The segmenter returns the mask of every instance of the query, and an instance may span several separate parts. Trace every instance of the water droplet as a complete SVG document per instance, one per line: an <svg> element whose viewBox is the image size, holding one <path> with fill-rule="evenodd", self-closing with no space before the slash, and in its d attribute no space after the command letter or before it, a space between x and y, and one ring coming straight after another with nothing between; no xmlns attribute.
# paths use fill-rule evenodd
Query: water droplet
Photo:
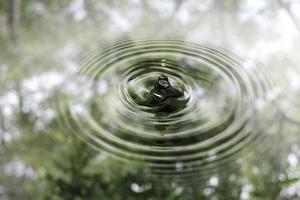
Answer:
<svg viewBox="0 0 300 200"><path fill-rule="evenodd" d="M166 61L167 60L163 59L161 61L161 66L165 67L166 65L165 61L166 63Z"/></svg>

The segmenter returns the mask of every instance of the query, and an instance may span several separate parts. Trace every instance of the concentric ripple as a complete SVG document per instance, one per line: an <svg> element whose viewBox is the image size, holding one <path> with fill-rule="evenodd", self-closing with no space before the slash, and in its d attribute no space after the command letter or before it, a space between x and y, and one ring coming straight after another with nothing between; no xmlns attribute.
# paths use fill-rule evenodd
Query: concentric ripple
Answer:
<svg viewBox="0 0 300 200"><path fill-rule="evenodd" d="M68 90L68 101L61 101L61 109L66 123L73 132L85 141L97 148L110 153L124 160L141 162L147 164L156 172L165 174L203 172L228 162L240 156L241 150L253 148L255 142L259 140L262 128L259 122L269 111L271 85L257 65L226 50L208 43L196 44L177 39L155 38L131 41L123 41L115 44L110 47L91 53L82 60L80 73L72 81L76 86L76 91L71 94ZM160 75L167 76L172 87L181 92L181 96L177 98L168 98L161 102L154 104L147 103L152 98L151 91Z"/></svg>

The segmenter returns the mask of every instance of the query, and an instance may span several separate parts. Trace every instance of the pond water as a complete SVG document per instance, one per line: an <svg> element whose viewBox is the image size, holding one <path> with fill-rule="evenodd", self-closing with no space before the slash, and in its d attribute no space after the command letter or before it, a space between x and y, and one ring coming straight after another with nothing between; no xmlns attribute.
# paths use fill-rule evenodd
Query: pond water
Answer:
<svg viewBox="0 0 300 200"><path fill-rule="evenodd" d="M102 1L66 0L52 4L35 1L26 1L20 11L22 15L18 36L13 42L9 37L9 32L1 22L6 16L3 11L5 4L0 3L0 42L4 47L0 55L0 115L0 199L32 199L35 193L38 199L269 199L300 199L300 103L300 2L295 0L262 1L254 0L226 1L220 2L212 0L164 1L155 0L150 3L137 0L123 1Z"/></svg>
<svg viewBox="0 0 300 200"><path fill-rule="evenodd" d="M83 59L80 72L73 80L80 87L80 91L70 97L66 103L66 95L59 101L66 125L72 128L74 134L85 140L94 147L111 153L123 159L127 159L131 162L139 161L153 168L154 172L178 175L191 175L195 177L205 175L215 167L221 165L225 166L229 162L239 157L242 150L257 148L266 137L272 137L263 132L276 123L273 121L278 115L274 93L275 87L264 72L261 66L219 47L209 44L196 44L177 39L158 38L140 40L124 41L107 48L103 51L95 52ZM67 87L64 92L67 96L70 92ZM103 91L103 84L107 89Z"/></svg>

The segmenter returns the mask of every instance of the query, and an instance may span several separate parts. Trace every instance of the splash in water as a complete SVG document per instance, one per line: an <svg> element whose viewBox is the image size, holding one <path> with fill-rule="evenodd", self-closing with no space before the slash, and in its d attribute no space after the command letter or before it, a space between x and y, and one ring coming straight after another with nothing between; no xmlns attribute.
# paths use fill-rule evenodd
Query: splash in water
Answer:
<svg viewBox="0 0 300 200"><path fill-rule="evenodd" d="M66 123L76 135L98 149L104 150L121 159L140 162L151 166L154 172L169 174L205 174L215 167L223 165L240 156L240 152L245 149L252 149L262 136L260 120L272 115L270 107L272 103L267 97L267 92L273 86L256 65L252 62L253 67L249 68L249 61L238 56L226 50L207 43L199 44L189 43L179 39L156 38L133 41L123 41L101 51L96 51L82 60L81 64L82 68L78 76L72 80L78 85L79 92L69 96L67 103L62 104L61 109ZM102 89L104 83L107 90ZM181 167L178 171L178 162Z"/></svg>

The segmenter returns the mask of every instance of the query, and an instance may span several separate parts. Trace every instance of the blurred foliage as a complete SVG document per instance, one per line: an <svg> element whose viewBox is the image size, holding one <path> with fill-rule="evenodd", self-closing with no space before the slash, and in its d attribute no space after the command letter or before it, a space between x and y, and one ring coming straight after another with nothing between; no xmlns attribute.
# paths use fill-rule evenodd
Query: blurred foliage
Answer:
<svg viewBox="0 0 300 200"><path fill-rule="evenodd" d="M271 150L264 152L254 151L239 163L234 161L232 170L223 174L217 170L210 176L205 177L200 180L190 180L186 182L177 178L165 178L151 174L150 169L135 163L123 163L102 152L97 151L79 140L58 123L60 119L58 115L48 119L44 119L40 116L46 116L47 111L51 111L51 103L56 94L55 89L39 91L46 96L38 103L34 103L34 98L38 98L38 92L28 90L24 85L24 81L47 72L62 71L66 70L66 63L74 61L85 49L108 43L114 39L128 34L127 30L119 31L115 28L106 28L115 21L111 18L110 13L117 15L116 10L126 14L130 8L137 9L141 6L146 14L143 16L149 24L157 22L152 16L159 15L152 6L150 2L145 1L136 6L133 1L106 1L40 0L20 0L20 24L18 28L17 41L13 41L9 27L9 15L14 13L9 13L10 1L16 0L0 0L0 103L0 166L0 199L46 199L61 200L99 199L108 200L139 199L143 200L160 199L169 200L212 199L224 200L239 199L271 200L280 199L295 199L299 198L296 193L281 195L283 191L299 182L299 166L292 168L286 160L291 152L291 146L299 143L299 138L292 136L299 134L298 124L287 121L283 122L289 126L285 130L288 134L289 139L281 140L274 145ZM225 1L208 1L208 8L218 7L236 12L244 1L229 0ZM88 16L81 20L74 20L74 12L69 10L77 2L83 3ZM147 26L140 22L136 27L136 32L143 30ZM3 100L8 94L12 95L16 103L11 100ZM274 128L271 135L278 137L277 132L278 128ZM100 35L102 41L91 43L91 42ZM179 8L183 1L172 1ZM176 28L178 24L174 22L170 24ZM77 53L68 54L69 49ZM163 29L161 25L156 29Z"/></svg>

